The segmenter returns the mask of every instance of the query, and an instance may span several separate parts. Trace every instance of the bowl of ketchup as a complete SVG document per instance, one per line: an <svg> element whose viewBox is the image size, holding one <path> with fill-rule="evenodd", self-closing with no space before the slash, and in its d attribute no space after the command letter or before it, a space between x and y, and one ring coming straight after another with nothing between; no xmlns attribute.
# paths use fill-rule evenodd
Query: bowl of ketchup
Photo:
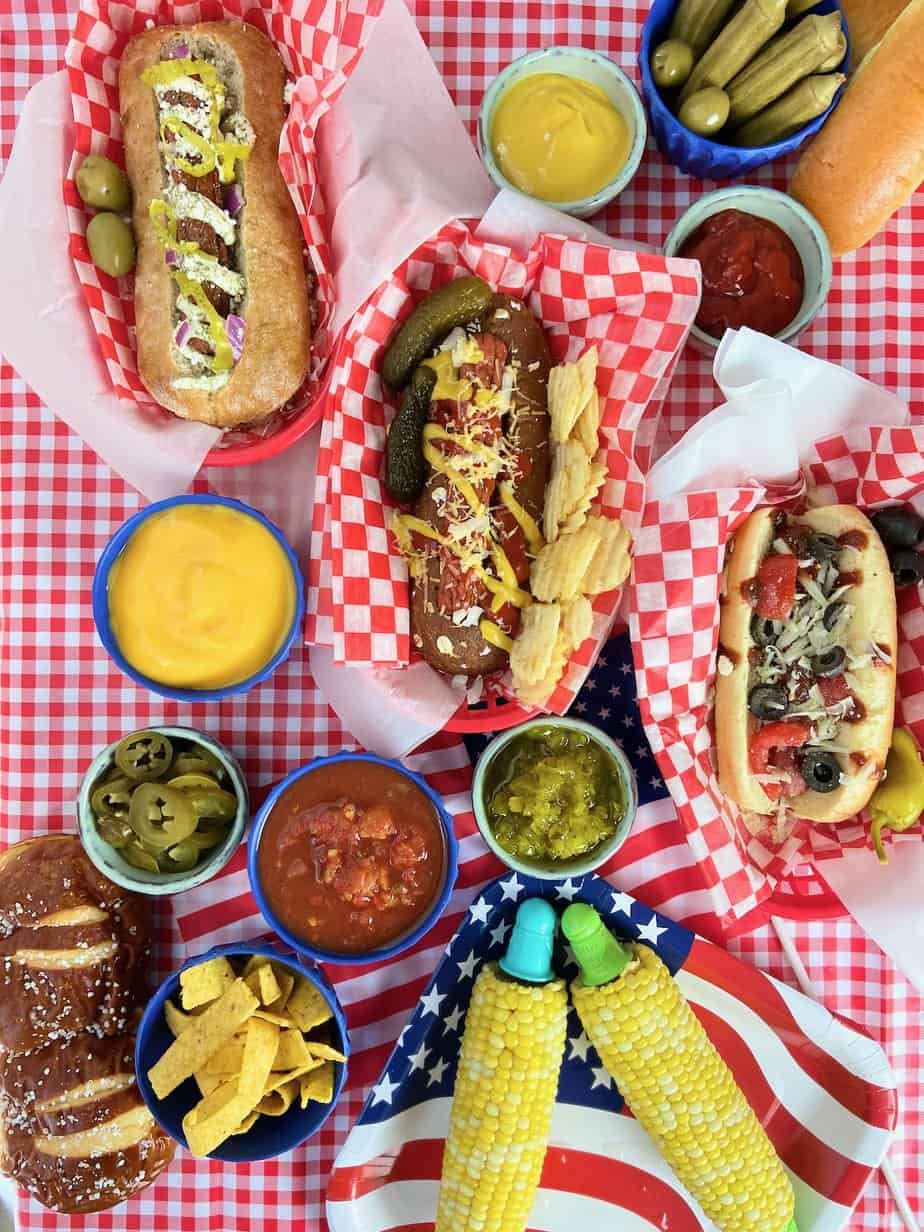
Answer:
<svg viewBox="0 0 924 1232"><path fill-rule="evenodd" d="M788 195L768 188L743 186L722 189L699 198L677 221L664 246L665 255L699 260L702 271L703 296L691 334L701 350L714 351L727 329L750 328L788 342L796 338L816 317L827 300L832 274L831 254L825 233L813 215Z"/></svg>

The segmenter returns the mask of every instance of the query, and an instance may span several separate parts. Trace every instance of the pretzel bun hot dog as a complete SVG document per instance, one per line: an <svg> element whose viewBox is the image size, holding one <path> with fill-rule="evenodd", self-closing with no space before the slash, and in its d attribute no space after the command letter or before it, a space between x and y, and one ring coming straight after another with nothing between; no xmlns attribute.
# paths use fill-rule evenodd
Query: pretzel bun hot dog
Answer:
<svg viewBox="0 0 924 1232"><path fill-rule="evenodd" d="M852 817L866 805L881 776L891 740L895 691L897 640L895 593L886 551L870 521L852 506L836 505L793 515L767 508L752 512L734 538L724 576L716 680L716 737L720 787L745 811L760 814L789 814L817 822L835 823Z"/></svg>
<svg viewBox="0 0 924 1232"><path fill-rule="evenodd" d="M127 46L121 63L119 85L127 169L133 192L133 220L138 249L135 297L139 375L156 400L179 416L225 428L266 419L298 390L307 369L312 332L300 225L276 158L284 117L285 68L273 44L254 27L236 22L208 22L181 27L156 27L136 36Z"/></svg>

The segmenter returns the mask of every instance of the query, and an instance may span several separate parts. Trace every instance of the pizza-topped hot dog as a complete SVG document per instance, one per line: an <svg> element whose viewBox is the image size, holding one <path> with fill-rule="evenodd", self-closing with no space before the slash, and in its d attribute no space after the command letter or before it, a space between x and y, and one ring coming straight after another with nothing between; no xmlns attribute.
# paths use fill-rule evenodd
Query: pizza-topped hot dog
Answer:
<svg viewBox="0 0 924 1232"><path fill-rule="evenodd" d="M887 554L871 522L856 508L842 505L819 508L797 515L764 508L752 513L735 536L724 575L716 679L716 736L720 784L725 794L749 812L793 816L821 822L837 822L852 817L866 805L883 770L892 734L897 631L894 589Z"/></svg>

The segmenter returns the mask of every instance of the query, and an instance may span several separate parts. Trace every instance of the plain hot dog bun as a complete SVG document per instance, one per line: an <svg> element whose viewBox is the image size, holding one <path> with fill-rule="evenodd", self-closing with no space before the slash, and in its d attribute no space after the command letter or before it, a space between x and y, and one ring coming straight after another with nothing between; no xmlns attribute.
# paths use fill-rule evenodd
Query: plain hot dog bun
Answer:
<svg viewBox="0 0 924 1232"><path fill-rule="evenodd" d="M863 59L880 41L893 23L909 4L909 0L840 0L840 6L847 21L851 44L852 61L856 67Z"/></svg>
<svg viewBox="0 0 924 1232"><path fill-rule="evenodd" d="M273 44L253 26L236 22L208 22L184 26L155 27L135 37L127 46L121 62L119 90L127 169L133 192L133 220L137 246L135 301L139 374L145 386L157 401L178 415L224 428L263 420L288 401L302 383L307 370L311 338L310 313L301 228L276 157L284 118L285 68ZM179 44L187 45L190 57L206 59L215 65L228 93L228 105L247 119L256 137L248 158L237 166L245 203L237 218L237 241L233 250L233 267L246 276L246 297L238 311L246 326L243 352L224 388L216 390L177 388L175 382L188 376L178 365L174 349L176 285L148 213L151 202L163 194L167 181L160 150L158 108L152 87L141 80L142 72Z"/></svg>
<svg viewBox="0 0 924 1232"><path fill-rule="evenodd" d="M837 537L853 529L864 533L866 545L851 554L850 567L860 572L862 581L849 592L848 599L854 608L847 634L850 643L875 642L887 650L891 664L873 663L850 671L866 713L861 722L840 724L836 742L848 751L839 755L844 781L828 794L808 791L788 801L794 816L818 822L836 823L853 817L864 808L876 786L890 746L893 722L897 644L895 593L888 558L879 537L865 515L852 506L838 505L813 509L792 519L814 531ZM777 807L751 775L748 752L750 733L754 724L748 709L752 608L742 594L742 584L755 577L774 539L774 509L762 508L751 514L736 534L726 573L719 637L720 650L733 666L728 675L717 672L715 716L719 782L723 793L745 810L760 814L773 813ZM855 763L852 754L862 757L864 770Z"/></svg>
<svg viewBox="0 0 924 1232"><path fill-rule="evenodd" d="M815 215L827 234L833 254L839 256L864 246L911 196L924 178L924 0L911 0L850 79L841 102L815 139L801 156L790 185L790 193Z"/></svg>

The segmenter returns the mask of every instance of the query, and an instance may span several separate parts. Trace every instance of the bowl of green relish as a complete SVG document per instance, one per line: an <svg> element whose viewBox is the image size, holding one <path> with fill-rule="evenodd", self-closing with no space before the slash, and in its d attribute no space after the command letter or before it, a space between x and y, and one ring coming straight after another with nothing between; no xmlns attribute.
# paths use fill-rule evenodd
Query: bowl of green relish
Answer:
<svg viewBox="0 0 924 1232"><path fill-rule="evenodd" d="M477 824L486 843L509 867L525 874L547 879L586 875L607 862L627 838L636 815L637 793L634 771L621 747L597 727L577 719L547 716L531 720L498 736L487 746L476 764L473 785L473 803Z"/></svg>

